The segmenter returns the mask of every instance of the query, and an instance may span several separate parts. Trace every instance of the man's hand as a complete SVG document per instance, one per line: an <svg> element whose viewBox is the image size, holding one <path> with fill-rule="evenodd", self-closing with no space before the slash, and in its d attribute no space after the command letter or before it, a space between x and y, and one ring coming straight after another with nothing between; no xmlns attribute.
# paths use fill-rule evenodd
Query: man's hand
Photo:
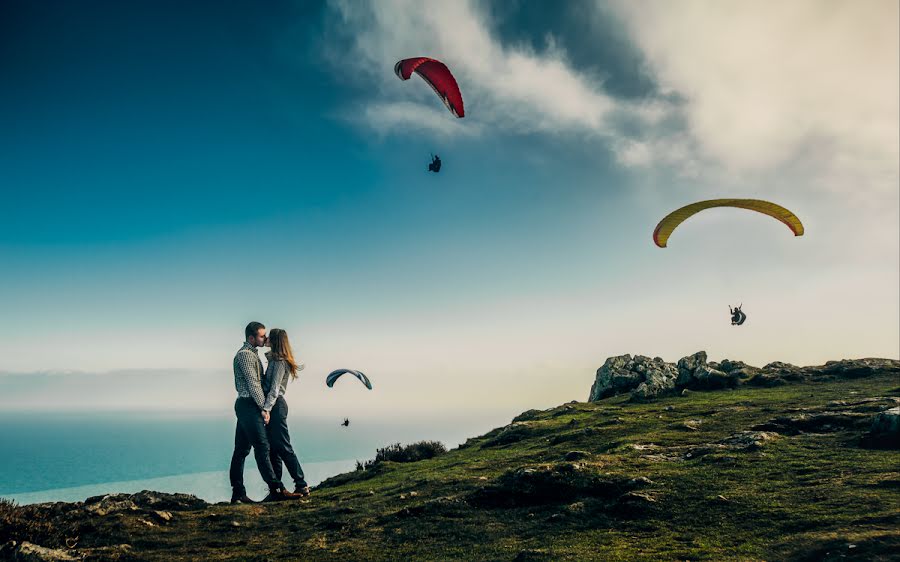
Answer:
<svg viewBox="0 0 900 562"><path fill-rule="evenodd" d="M264 421L264 424L268 424L270 420L270 413L267 411L263 410L261 413Z"/></svg>

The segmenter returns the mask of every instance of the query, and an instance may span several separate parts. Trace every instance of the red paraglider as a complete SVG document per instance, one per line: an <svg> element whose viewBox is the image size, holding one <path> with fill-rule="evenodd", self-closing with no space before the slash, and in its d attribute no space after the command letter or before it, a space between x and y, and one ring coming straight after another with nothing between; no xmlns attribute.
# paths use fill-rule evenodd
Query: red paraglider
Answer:
<svg viewBox="0 0 900 562"><path fill-rule="evenodd" d="M445 64L437 60L425 57L404 59L396 63L394 70L396 75L402 80L408 80L415 71L425 82L429 84L454 116L461 118L465 115L462 96L455 78Z"/></svg>

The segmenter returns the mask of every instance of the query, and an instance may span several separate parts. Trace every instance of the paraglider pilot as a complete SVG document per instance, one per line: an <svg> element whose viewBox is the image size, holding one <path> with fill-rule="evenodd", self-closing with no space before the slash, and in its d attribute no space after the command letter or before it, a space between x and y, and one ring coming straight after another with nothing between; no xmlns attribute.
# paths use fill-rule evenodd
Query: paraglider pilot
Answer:
<svg viewBox="0 0 900 562"><path fill-rule="evenodd" d="M344 427L350 426L349 425L350 423L348 418L345 418L343 422L340 424Z"/></svg>
<svg viewBox="0 0 900 562"><path fill-rule="evenodd" d="M746 319L746 314L741 311L742 304L737 307L732 309L732 308L729 304L729 309L732 316L731 321L731 325L742 325Z"/></svg>
<svg viewBox="0 0 900 562"><path fill-rule="evenodd" d="M428 171L436 173L440 171L441 167L441 158L437 155L432 155L432 160L428 167Z"/></svg>

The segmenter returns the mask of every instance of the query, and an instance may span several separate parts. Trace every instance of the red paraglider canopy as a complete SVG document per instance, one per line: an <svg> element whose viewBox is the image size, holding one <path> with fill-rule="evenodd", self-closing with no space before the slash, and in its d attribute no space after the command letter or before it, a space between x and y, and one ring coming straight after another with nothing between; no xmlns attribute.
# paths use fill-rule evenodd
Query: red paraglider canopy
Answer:
<svg viewBox="0 0 900 562"><path fill-rule="evenodd" d="M394 71L401 80L408 80L414 72L423 78L440 97L446 106L454 116L461 118L465 116L462 96L455 78L445 64L437 60L425 57L403 59L395 64Z"/></svg>

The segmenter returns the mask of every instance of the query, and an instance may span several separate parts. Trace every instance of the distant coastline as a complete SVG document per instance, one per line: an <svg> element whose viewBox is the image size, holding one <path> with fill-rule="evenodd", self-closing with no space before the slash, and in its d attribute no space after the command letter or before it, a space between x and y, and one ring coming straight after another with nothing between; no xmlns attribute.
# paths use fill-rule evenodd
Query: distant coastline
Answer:
<svg viewBox="0 0 900 562"><path fill-rule="evenodd" d="M146 489L170 493L186 493L194 495L210 503L229 500L231 495L227 470L201 472L144 479L92 484L72 487L20 493L2 494L4 498L13 500L21 505L50 502L76 502L92 496L115 493L135 493ZM303 463L303 467L309 483L314 485L331 476L353 470L357 459L314 462ZM266 487L255 471L247 470L246 477L251 495L255 492L261 498ZM253 465L251 457L247 465Z"/></svg>

